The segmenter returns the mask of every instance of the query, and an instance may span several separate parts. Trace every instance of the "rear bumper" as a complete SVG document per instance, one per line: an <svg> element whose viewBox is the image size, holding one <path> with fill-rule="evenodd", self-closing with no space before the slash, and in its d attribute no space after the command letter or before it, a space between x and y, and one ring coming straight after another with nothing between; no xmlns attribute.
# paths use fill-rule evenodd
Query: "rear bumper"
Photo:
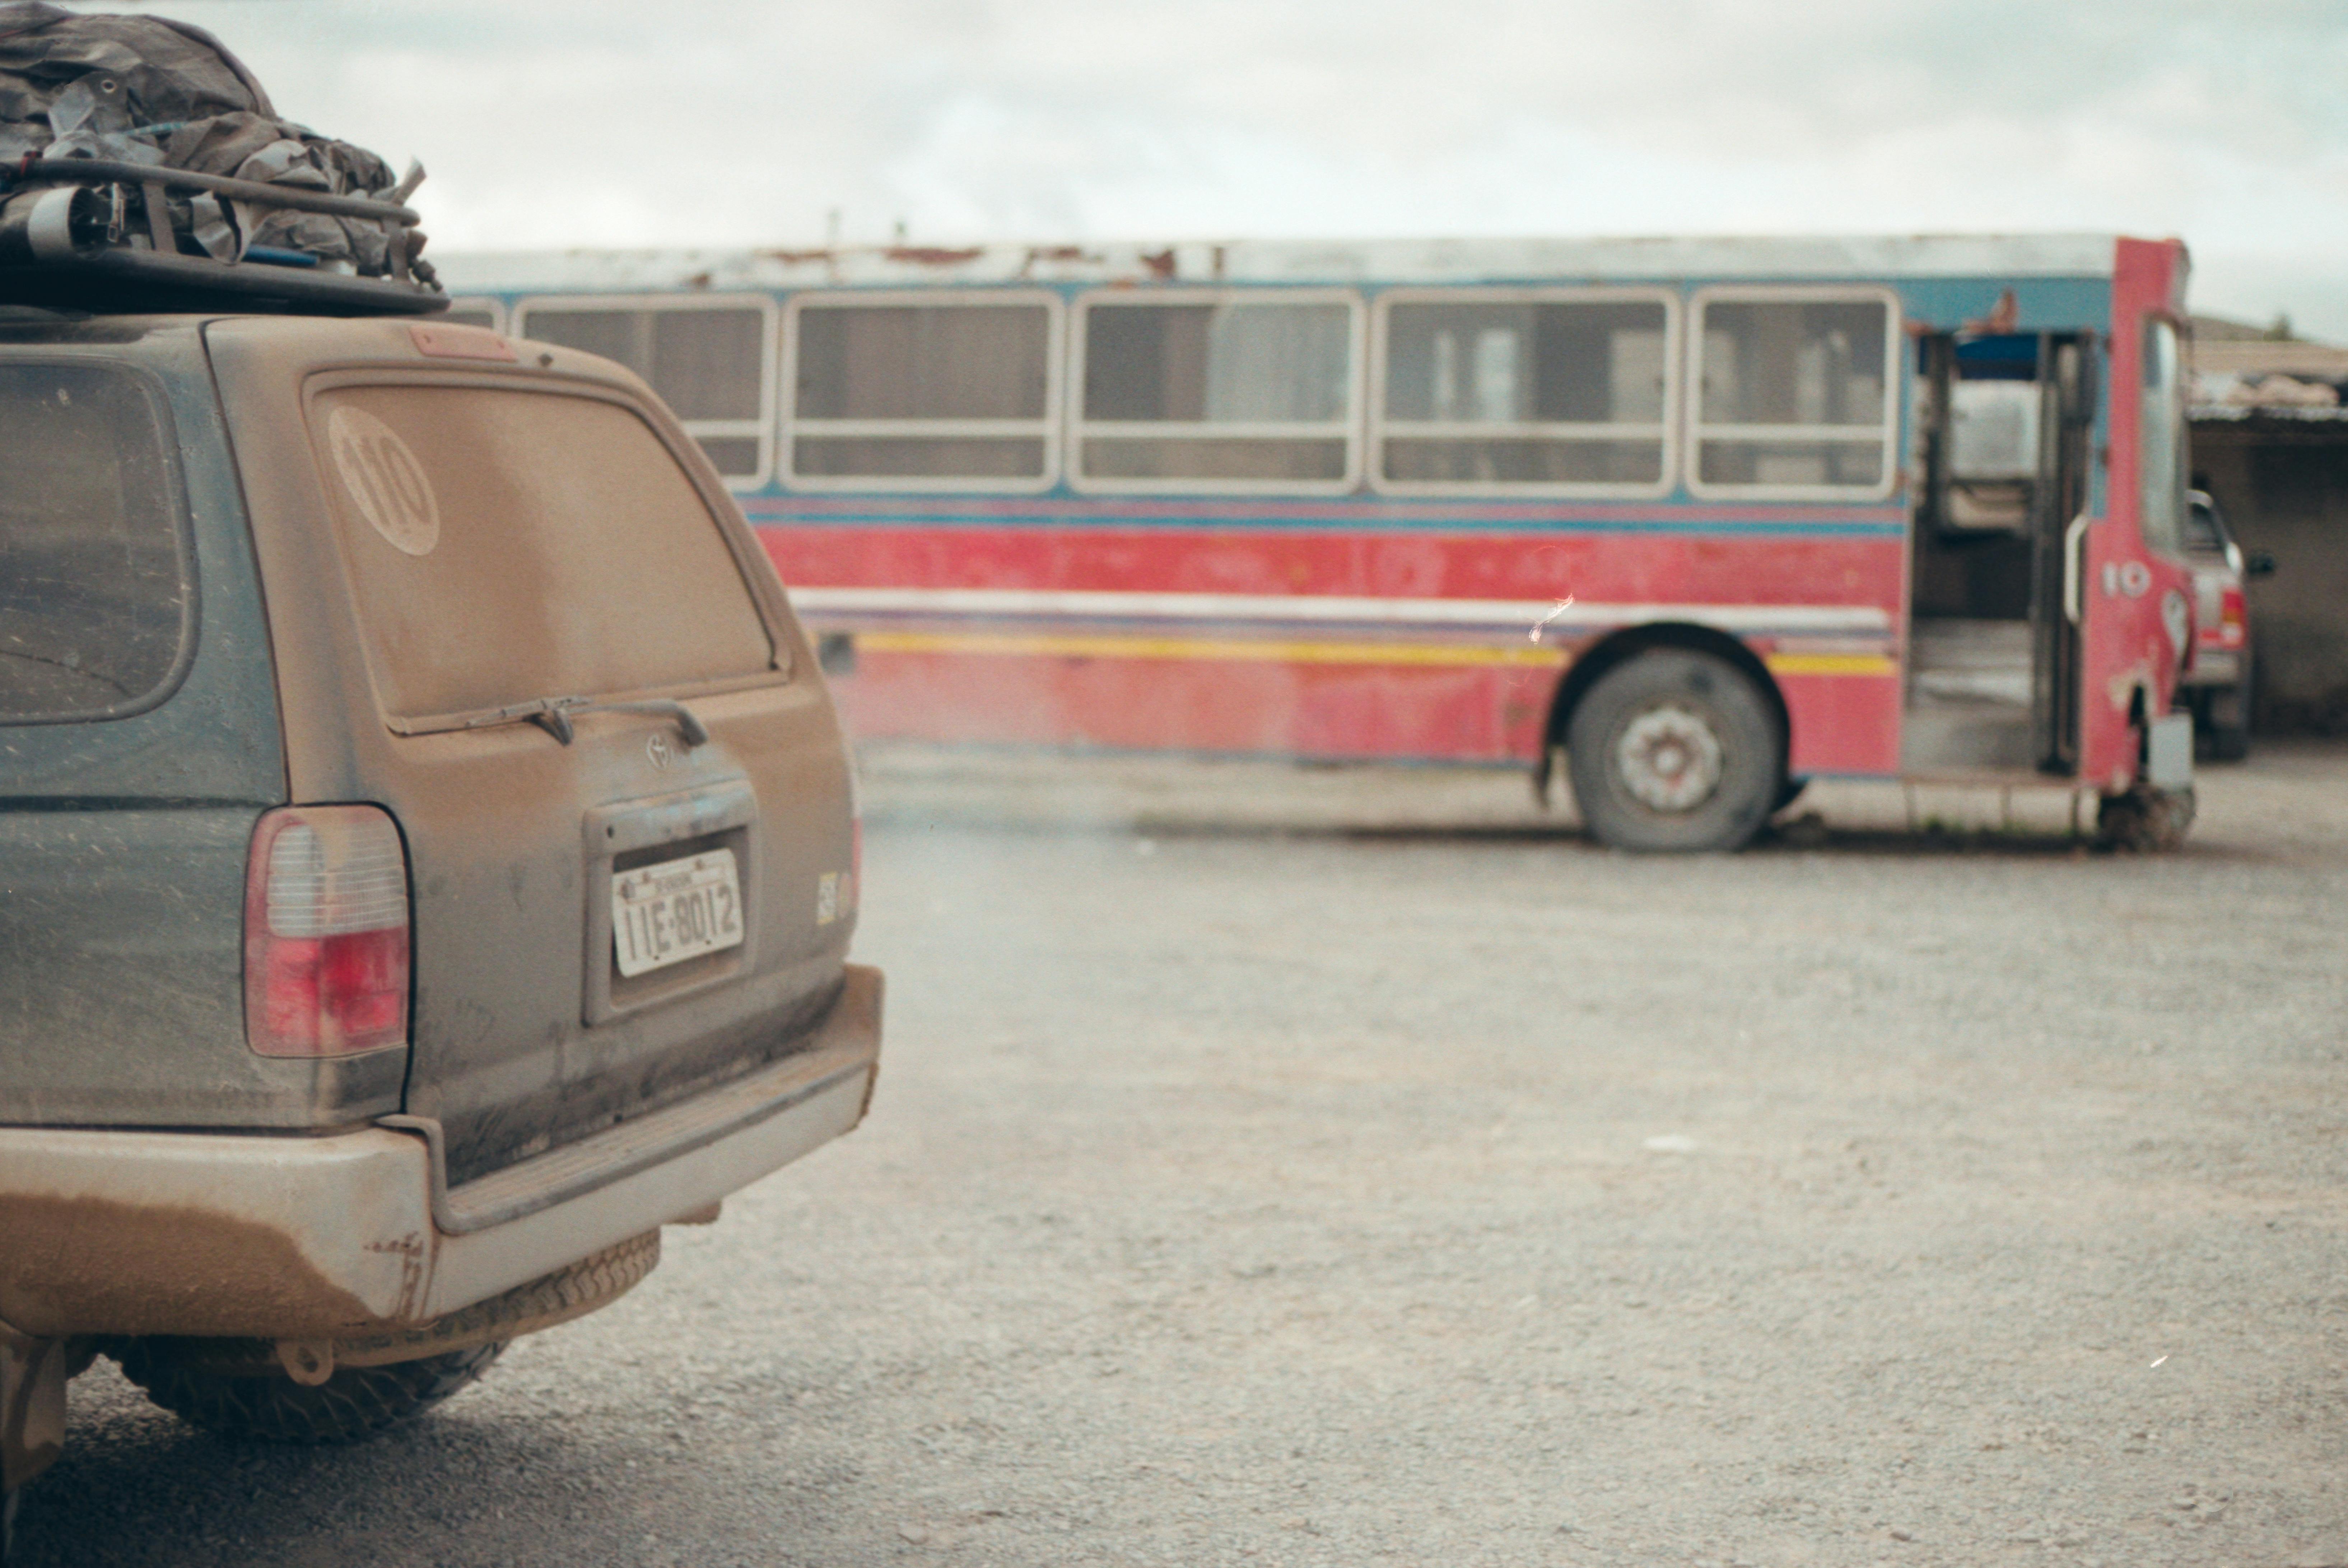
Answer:
<svg viewBox="0 0 2348 1568"><path fill-rule="evenodd" d="M2243 655L2238 651L2204 648L2197 652L2193 667L2179 678L2180 688L2222 687L2240 684L2243 675Z"/></svg>
<svg viewBox="0 0 2348 1568"><path fill-rule="evenodd" d="M316 1138L0 1128L0 1321L33 1336L158 1334L325 1339L429 1322L709 1205L853 1128L862 1118L877 1071L883 989L879 970L850 965L840 997L801 1050L718 1088L452 1191L441 1180L435 1128L418 1121Z"/></svg>

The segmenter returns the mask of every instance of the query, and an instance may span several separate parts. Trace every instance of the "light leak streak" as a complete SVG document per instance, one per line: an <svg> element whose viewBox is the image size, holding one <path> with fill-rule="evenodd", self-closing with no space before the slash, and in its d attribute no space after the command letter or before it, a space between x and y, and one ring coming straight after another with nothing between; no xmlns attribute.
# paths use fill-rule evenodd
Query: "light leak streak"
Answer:
<svg viewBox="0 0 2348 1568"><path fill-rule="evenodd" d="M1574 596L1570 595L1555 603L1553 607L1529 630L1528 641L1538 645L1547 626L1575 603Z"/></svg>

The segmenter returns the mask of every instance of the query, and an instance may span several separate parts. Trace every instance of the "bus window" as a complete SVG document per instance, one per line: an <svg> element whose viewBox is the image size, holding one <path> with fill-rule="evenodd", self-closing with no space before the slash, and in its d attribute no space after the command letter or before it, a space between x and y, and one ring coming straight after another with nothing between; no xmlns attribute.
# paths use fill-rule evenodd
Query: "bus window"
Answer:
<svg viewBox="0 0 2348 1568"><path fill-rule="evenodd" d="M502 307L498 300L482 297L459 297L452 300L448 310L438 317L439 321L458 325L476 326L495 332L502 331Z"/></svg>
<svg viewBox="0 0 2348 1568"><path fill-rule="evenodd" d="M2178 334L2174 324L2154 318L2145 323L2139 434L2142 537L2149 548L2173 554L2182 552L2184 540L2188 455Z"/></svg>
<svg viewBox="0 0 2348 1568"><path fill-rule="evenodd" d="M1080 478L1106 487L1163 488L1168 481L1219 487L1342 487L1353 472L1354 309L1343 300L1205 300L1190 297L1146 304L1089 303L1083 315L1084 386L1078 443Z"/></svg>
<svg viewBox="0 0 2348 1568"><path fill-rule="evenodd" d="M1714 294L1698 305L1701 374L1696 434L1696 492L1764 494L1791 499L1885 492L1891 481L1891 417L1895 339L1890 305L1880 298L1831 298L1807 292L1788 294Z"/></svg>
<svg viewBox="0 0 2348 1568"><path fill-rule="evenodd" d="M958 301L880 304L808 299L795 302L789 320L793 372L789 464L793 480L816 484L952 486L990 481L1033 489L1050 480L1053 464L1052 308L1041 299L1004 304L1000 295Z"/></svg>
<svg viewBox="0 0 2348 1568"><path fill-rule="evenodd" d="M1382 420L1375 472L1387 488L1528 487L1575 493L1654 493L1666 484L1665 437L1670 353L1668 307L1662 299L1467 295L1455 291L1448 298L1390 295L1383 302L1384 358Z"/></svg>
<svg viewBox="0 0 2348 1568"><path fill-rule="evenodd" d="M643 377L678 417L720 473L729 480L757 482L767 469L768 304L765 301L713 300L656 305L573 301L528 304L520 307L519 335L613 359Z"/></svg>

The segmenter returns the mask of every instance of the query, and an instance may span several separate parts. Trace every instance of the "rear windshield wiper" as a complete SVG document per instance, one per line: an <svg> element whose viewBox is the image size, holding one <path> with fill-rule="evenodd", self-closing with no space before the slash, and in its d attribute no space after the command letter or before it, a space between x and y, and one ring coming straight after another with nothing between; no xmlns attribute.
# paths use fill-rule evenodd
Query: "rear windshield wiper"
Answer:
<svg viewBox="0 0 2348 1568"><path fill-rule="evenodd" d="M567 747L575 739L574 717L584 714L610 712L654 715L674 719L687 748L701 747L711 738L705 724L683 703L675 699L656 698L620 701L598 701L580 696L536 699L476 715L446 727L454 730L473 730L521 722L534 723Z"/></svg>

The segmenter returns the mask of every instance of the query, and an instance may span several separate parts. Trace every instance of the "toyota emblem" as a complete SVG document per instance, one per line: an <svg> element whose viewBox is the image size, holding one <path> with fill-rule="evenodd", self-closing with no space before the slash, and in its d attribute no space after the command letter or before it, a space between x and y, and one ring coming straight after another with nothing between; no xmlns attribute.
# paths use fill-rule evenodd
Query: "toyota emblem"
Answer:
<svg viewBox="0 0 2348 1568"><path fill-rule="evenodd" d="M654 731L648 738L646 744L646 756L652 766L658 769L666 769L674 758L674 751L664 731Z"/></svg>

